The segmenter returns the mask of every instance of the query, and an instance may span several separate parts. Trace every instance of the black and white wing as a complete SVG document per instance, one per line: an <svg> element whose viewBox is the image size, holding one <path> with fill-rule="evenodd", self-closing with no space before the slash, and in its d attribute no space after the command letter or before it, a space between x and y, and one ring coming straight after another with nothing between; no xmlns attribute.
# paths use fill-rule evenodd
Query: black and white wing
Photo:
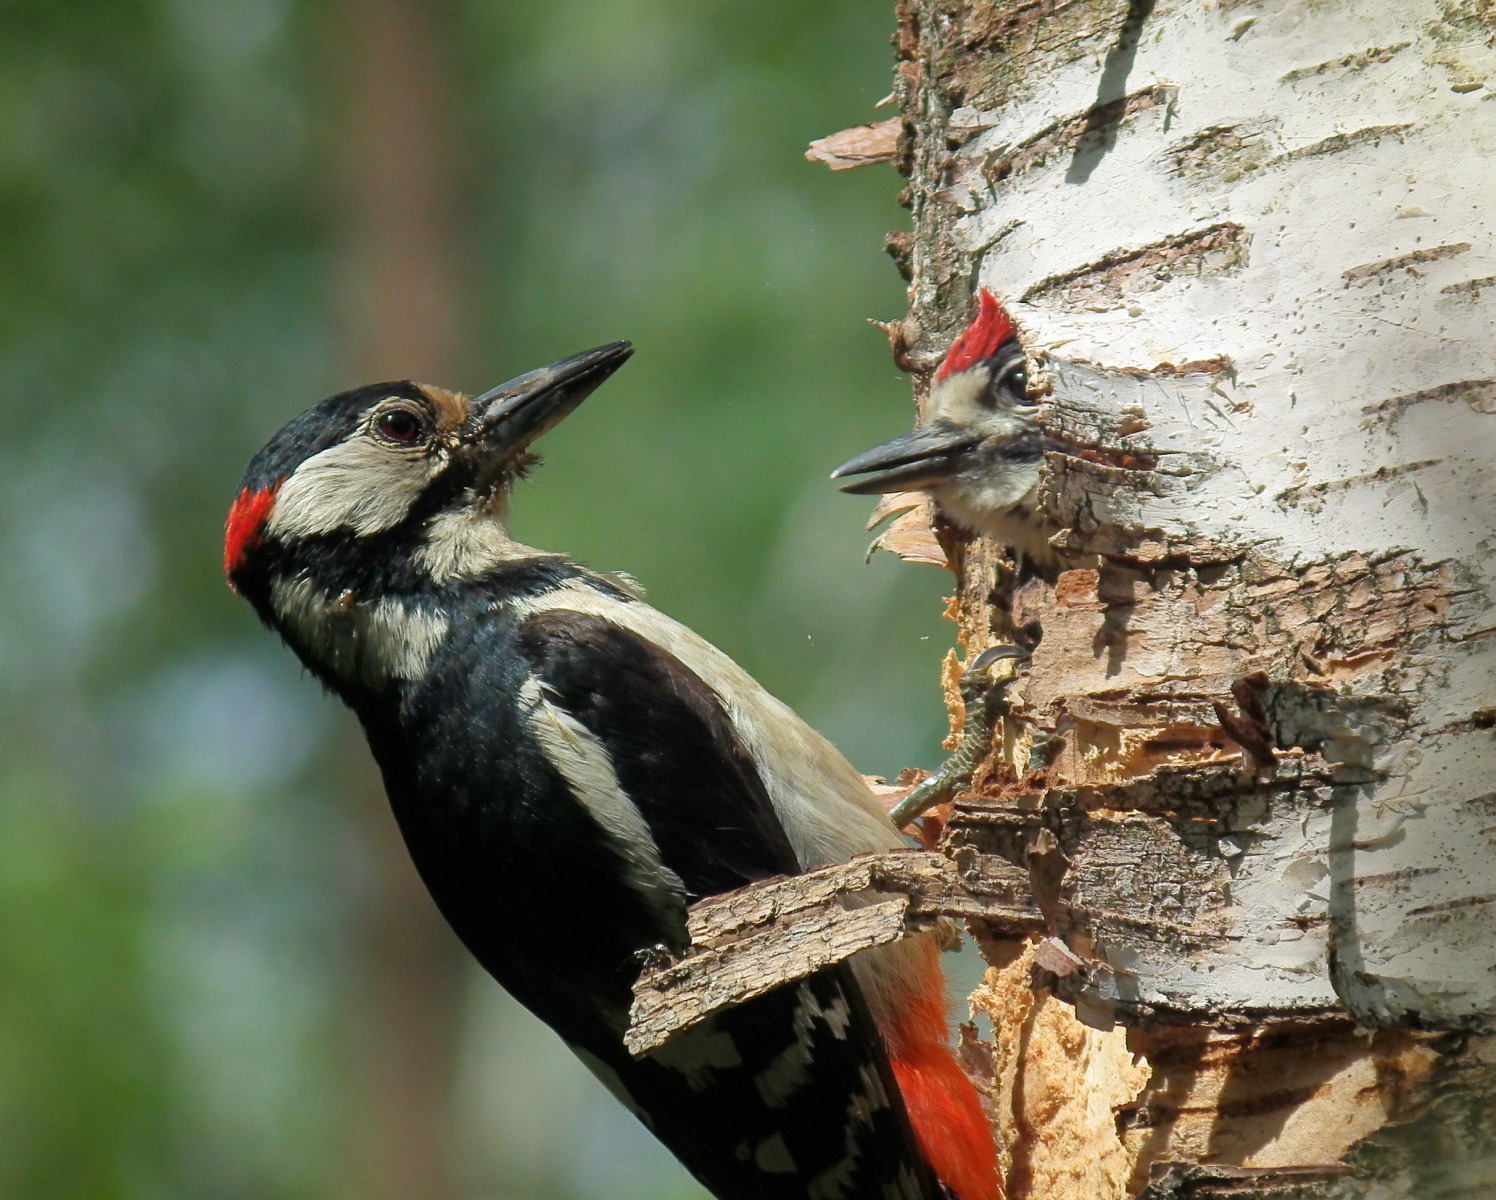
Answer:
<svg viewBox="0 0 1496 1200"><path fill-rule="evenodd" d="M641 1061L627 1057L615 1028L605 1042L589 1038L582 1054L594 1071L623 1092L656 1134L723 1200L932 1200L944 1194L917 1149L882 1046L850 970L839 967L721 1014ZM533 674L525 689L525 716L572 795L595 816L636 885L650 892L662 926L681 920L681 903L799 868L758 773L720 699L699 677L658 646L599 616L551 608L531 616L517 630L518 645Z"/></svg>

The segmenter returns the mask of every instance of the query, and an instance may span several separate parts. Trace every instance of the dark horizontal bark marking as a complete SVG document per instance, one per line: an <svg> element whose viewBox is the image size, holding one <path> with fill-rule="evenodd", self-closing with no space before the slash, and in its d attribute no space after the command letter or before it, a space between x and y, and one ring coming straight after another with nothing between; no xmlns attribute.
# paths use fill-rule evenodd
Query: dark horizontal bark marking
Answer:
<svg viewBox="0 0 1496 1200"><path fill-rule="evenodd" d="M1113 251L1093 263L1050 277L1031 287L1022 297L1024 303L1089 308L1117 307L1135 293L1159 289L1176 277L1231 274L1247 265L1250 235L1239 223L1222 222L1141 247Z"/></svg>
<svg viewBox="0 0 1496 1200"><path fill-rule="evenodd" d="M1392 872L1375 875L1359 876L1352 878L1350 882L1356 887L1369 886L1383 886L1393 883L1406 882L1413 879L1440 873L1441 867L1411 867Z"/></svg>
<svg viewBox="0 0 1496 1200"><path fill-rule="evenodd" d="M1442 294L1454 295L1469 294L1473 296L1478 294L1485 289L1496 285L1496 275L1471 279L1448 285L1441 289Z"/></svg>
<svg viewBox="0 0 1496 1200"><path fill-rule="evenodd" d="M1261 168L1271 161L1273 146L1265 126L1253 125L1217 125L1205 128L1177 143L1165 152L1173 173L1184 179L1217 182L1233 182L1244 175Z"/></svg>
<svg viewBox="0 0 1496 1200"><path fill-rule="evenodd" d="M1414 267L1418 264L1453 257L1471 249L1471 242L1460 242L1416 250L1402 255L1354 267L1342 273L1342 278L1349 282L1359 282L1396 270Z"/></svg>
<svg viewBox="0 0 1496 1200"><path fill-rule="evenodd" d="M1275 159L1275 163L1292 162L1315 156L1338 153L1362 145L1374 144L1387 137L1401 134L1414 127L1412 122L1378 126L1372 126L1341 134L1336 134L1306 146L1288 152Z"/></svg>
<svg viewBox="0 0 1496 1200"><path fill-rule="evenodd" d="M1412 42L1405 41L1382 47L1374 47L1313 65L1293 69L1280 76L1280 82L1290 83L1298 80L1326 74L1337 70L1358 69L1369 65L1387 62L1398 53L1410 46Z"/></svg>
<svg viewBox="0 0 1496 1200"><path fill-rule="evenodd" d="M1496 902L1496 894L1464 897L1456 900L1425 906L1408 910L1407 916L1414 917L1439 914L1468 907Z"/></svg>
<svg viewBox="0 0 1496 1200"><path fill-rule="evenodd" d="M1286 489L1276 494L1275 499L1283 504L1292 504L1304 497L1315 497L1396 479L1440 464L1443 459L1430 459L1383 467L1371 472L1320 483L1300 485Z"/></svg>
<svg viewBox="0 0 1496 1200"><path fill-rule="evenodd" d="M1175 95L1175 89L1162 85L1156 85L1094 106L1086 111L1060 118L1022 142L990 153L983 164L982 175L989 183L996 183L1031 172L1075 151L1084 139L1102 129L1114 130L1139 115L1169 103Z"/></svg>
<svg viewBox="0 0 1496 1200"><path fill-rule="evenodd" d="M1362 411L1367 415L1361 426L1366 429L1375 424L1377 419L1395 417L1405 410L1426 403L1462 401L1478 412L1496 415L1496 379L1477 379L1452 382L1389 398L1365 407Z"/></svg>

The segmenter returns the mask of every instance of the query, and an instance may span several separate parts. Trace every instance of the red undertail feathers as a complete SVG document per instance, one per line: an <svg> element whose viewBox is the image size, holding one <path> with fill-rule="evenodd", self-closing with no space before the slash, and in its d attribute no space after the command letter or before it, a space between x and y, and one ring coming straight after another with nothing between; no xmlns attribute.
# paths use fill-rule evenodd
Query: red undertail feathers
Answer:
<svg viewBox="0 0 1496 1200"><path fill-rule="evenodd" d="M975 1088L957 1062L950 1047L943 979L936 948L931 944L925 978L927 986L903 1005L895 1028L887 1031L892 1069L910 1117L917 1143L942 1183L961 1200L1005 1200L992 1130Z"/></svg>

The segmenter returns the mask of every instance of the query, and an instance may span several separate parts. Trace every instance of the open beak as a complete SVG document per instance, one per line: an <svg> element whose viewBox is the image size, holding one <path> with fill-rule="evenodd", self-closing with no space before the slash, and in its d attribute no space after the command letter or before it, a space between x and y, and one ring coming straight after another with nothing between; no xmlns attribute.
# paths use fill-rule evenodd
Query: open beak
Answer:
<svg viewBox="0 0 1496 1200"><path fill-rule="evenodd" d="M917 490L935 485L948 478L960 465L962 455L974 448L980 439L968 431L938 421L887 442L851 459L832 472L831 479L861 476L841 485L843 492L864 495Z"/></svg>
<svg viewBox="0 0 1496 1200"><path fill-rule="evenodd" d="M498 465L511 459L560 422L633 354L633 344L620 340L569 357L516 377L468 402L469 418L464 441L486 461Z"/></svg>

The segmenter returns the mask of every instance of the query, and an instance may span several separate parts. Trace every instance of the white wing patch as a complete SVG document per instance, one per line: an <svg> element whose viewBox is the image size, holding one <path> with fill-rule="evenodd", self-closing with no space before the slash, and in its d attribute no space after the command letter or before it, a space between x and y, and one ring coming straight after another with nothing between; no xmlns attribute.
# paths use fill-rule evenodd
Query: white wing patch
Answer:
<svg viewBox="0 0 1496 1200"><path fill-rule="evenodd" d="M304 575L290 579L276 579L271 586L271 603L278 616L320 664L340 679L377 686L396 680L415 680L422 677L433 653L448 631L448 622L441 614L410 605L390 596L369 603L328 595Z"/></svg>
<svg viewBox="0 0 1496 1200"><path fill-rule="evenodd" d="M845 861L858 853L896 848L905 844L859 774L836 749L725 654L686 627L644 603L622 601L582 584L569 584L514 606L522 618L557 608L599 617L635 634L678 659L718 695L753 758L802 868Z"/></svg>
<svg viewBox="0 0 1496 1200"><path fill-rule="evenodd" d="M345 528L364 536L398 526L432 479L444 469L447 457L440 453L433 456L381 445L361 430L348 439L304 460L280 488L266 529L271 535L285 540L326 534Z"/></svg>
<svg viewBox="0 0 1496 1200"><path fill-rule="evenodd" d="M865 1065L860 1068L863 1087L853 1094L846 1111L845 1157L810 1180L807 1189L808 1200L844 1200L854 1180L858 1162L863 1157L862 1140L872 1134L875 1114L889 1106L880 1078L871 1066Z"/></svg>
<svg viewBox="0 0 1496 1200"><path fill-rule="evenodd" d="M731 1036L708 1020L675 1036L663 1046L649 1055L652 1060L681 1074L692 1091L706 1092L715 1086L714 1071L731 1069L742 1067L742 1058Z"/></svg>
<svg viewBox="0 0 1496 1200"><path fill-rule="evenodd" d="M788 1106L789 1097L811 1079L812 1054L817 1022L826 1025L837 1040L845 1040L850 1023L850 1012L845 998L839 995L829 1008L824 1008L811 990L803 986L798 988L793 1023L795 1038L753 1081L766 1107L783 1108Z"/></svg>
<svg viewBox="0 0 1496 1200"><path fill-rule="evenodd" d="M548 699L540 682L531 676L519 690L520 707L545 754L606 835L624 863L626 876L635 889L646 894L669 921L684 925L687 890L678 875L665 865L656 841L642 813L622 789L608 753L594 735L574 717Z"/></svg>
<svg viewBox="0 0 1496 1200"><path fill-rule="evenodd" d="M754 1163L762 1172L773 1174L794 1174L798 1169L781 1133L776 1133L769 1138L759 1143L754 1152Z"/></svg>

